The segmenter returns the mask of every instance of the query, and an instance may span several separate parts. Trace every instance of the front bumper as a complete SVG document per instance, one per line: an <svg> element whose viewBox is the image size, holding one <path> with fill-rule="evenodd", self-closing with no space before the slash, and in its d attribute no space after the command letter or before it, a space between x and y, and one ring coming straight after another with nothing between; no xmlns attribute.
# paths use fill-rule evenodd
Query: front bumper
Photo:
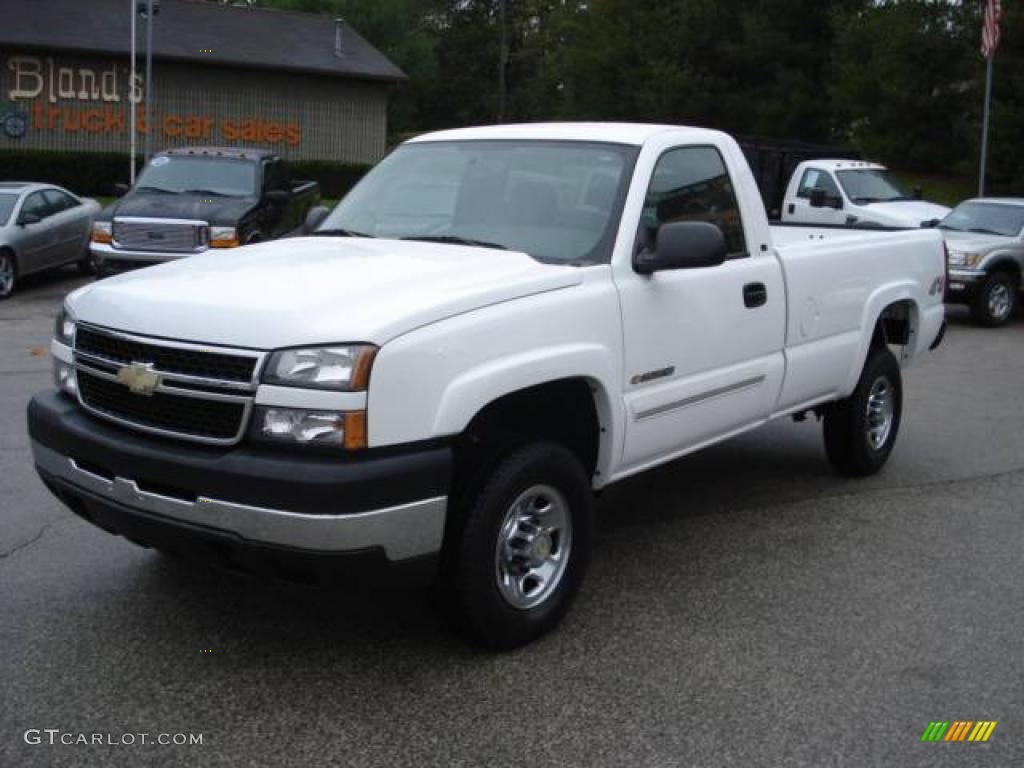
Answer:
<svg viewBox="0 0 1024 768"><path fill-rule="evenodd" d="M90 243L90 253L98 263L109 267L111 271L146 266L183 258L203 253L209 249L193 252L167 252L132 250L113 247L111 244L97 243Z"/></svg>
<svg viewBox="0 0 1024 768"><path fill-rule="evenodd" d="M27 414L37 472L56 495L77 513L96 524L144 544L160 547L168 535L187 550L189 542L219 541L246 558L258 550L309 557L376 553L391 564L434 556L442 547L451 465L451 447L445 446L358 458L262 451L241 446L226 450L175 442L126 430L91 417L63 395L48 393L33 397Z"/></svg>
<svg viewBox="0 0 1024 768"><path fill-rule="evenodd" d="M975 290L984 280L986 276L985 271L981 270L962 268L949 268L946 297L946 301L954 303L969 300Z"/></svg>

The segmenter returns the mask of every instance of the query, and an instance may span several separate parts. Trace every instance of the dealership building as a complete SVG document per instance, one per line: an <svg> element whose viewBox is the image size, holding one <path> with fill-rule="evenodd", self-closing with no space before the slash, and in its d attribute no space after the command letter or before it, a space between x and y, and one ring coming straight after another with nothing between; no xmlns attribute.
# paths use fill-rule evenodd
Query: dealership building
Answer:
<svg viewBox="0 0 1024 768"><path fill-rule="evenodd" d="M153 83L151 103L145 109L145 18L137 18L137 76L131 81L131 0L3 0L5 22L0 23L0 151L14 149L128 153L132 110L136 111L139 152L148 132L153 150L189 145L253 146L272 149L288 159L372 163L385 154L388 101L390 90L406 76L345 22L321 15L234 6L197 0L160 0L153 27Z"/></svg>

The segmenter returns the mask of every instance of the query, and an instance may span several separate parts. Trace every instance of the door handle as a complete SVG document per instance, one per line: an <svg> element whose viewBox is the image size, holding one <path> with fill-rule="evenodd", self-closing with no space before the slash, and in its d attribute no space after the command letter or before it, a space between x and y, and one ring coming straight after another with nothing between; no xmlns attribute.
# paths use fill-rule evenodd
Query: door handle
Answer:
<svg viewBox="0 0 1024 768"><path fill-rule="evenodd" d="M744 303L747 308L754 308L762 306L766 304L768 296L766 286L762 283L750 283L743 286L743 293Z"/></svg>

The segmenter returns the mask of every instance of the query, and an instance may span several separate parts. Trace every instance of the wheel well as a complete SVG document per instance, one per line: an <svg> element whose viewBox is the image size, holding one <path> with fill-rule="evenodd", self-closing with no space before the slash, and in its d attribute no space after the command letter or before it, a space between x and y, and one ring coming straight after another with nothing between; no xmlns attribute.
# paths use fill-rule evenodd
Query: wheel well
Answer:
<svg viewBox="0 0 1024 768"><path fill-rule="evenodd" d="M1005 260L998 262L989 268L989 273L1002 272L1008 272L1012 274L1019 284L1021 280L1021 267L1016 261L1010 260Z"/></svg>
<svg viewBox="0 0 1024 768"><path fill-rule="evenodd" d="M916 306L912 300L902 300L890 304L881 312L873 332L871 343L872 348L891 346L901 347L899 357L902 361L909 356L912 345L918 327Z"/></svg>
<svg viewBox="0 0 1024 768"><path fill-rule="evenodd" d="M458 440L455 453L456 483L460 485L472 484L512 446L536 439L552 439L565 445L577 455L588 475L593 475L597 462L602 428L599 419L592 386L584 377L549 382L508 394L490 403L478 412Z"/></svg>

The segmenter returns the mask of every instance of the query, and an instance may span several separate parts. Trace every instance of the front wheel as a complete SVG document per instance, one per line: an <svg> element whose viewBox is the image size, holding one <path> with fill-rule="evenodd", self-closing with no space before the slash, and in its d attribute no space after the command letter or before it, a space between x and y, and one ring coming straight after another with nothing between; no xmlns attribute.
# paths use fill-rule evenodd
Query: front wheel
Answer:
<svg viewBox="0 0 1024 768"><path fill-rule="evenodd" d="M997 271L988 275L978 288L971 305L972 316L978 324L988 327L996 327L1006 324L1013 316L1017 300L1019 285L1013 274L1005 271Z"/></svg>
<svg viewBox="0 0 1024 768"><path fill-rule="evenodd" d="M885 464L894 446L900 424L902 409L902 386L900 366L889 348L877 347L870 352L855 390L849 397L830 406L825 413L824 434L826 453L833 466L842 474L852 477L862 477L877 473Z"/></svg>
<svg viewBox="0 0 1024 768"><path fill-rule="evenodd" d="M17 264L14 255L8 251L0 251L0 300L8 298L15 291L18 276L17 271Z"/></svg>
<svg viewBox="0 0 1024 768"><path fill-rule="evenodd" d="M461 525L452 526L448 533L456 539L449 543L446 561L437 588L459 628L475 642L494 649L510 649L526 644L552 629L568 609L580 588L589 557L593 496L585 470L576 456L561 444L544 441L517 448L498 463L461 510Z"/></svg>

